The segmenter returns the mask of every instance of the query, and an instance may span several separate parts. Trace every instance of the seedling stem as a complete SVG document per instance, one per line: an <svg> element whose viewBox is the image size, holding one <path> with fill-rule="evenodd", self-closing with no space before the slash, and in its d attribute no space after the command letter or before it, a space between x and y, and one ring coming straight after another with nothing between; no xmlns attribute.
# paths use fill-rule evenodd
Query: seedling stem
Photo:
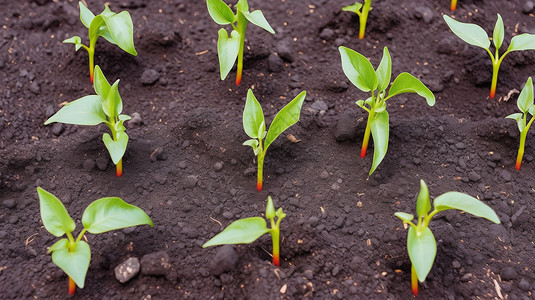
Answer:
<svg viewBox="0 0 535 300"><path fill-rule="evenodd" d="M266 153L261 150L262 141L260 139L259 147L260 145L260 151L258 154L258 163L257 182L257 189L258 191L262 191L263 185L263 166L265 154Z"/></svg>
<svg viewBox="0 0 535 300"><path fill-rule="evenodd" d="M364 3L362 11L361 16L359 16L360 27L359 28L359 39L363 39L365 35L365 31L367 20L368 15L371 8L371 1L364 1Z"/></svg>
<svg viewBox="0 0 535 300"><path fill-rule="evenodd" d="M71 296L75 294L76 286L76 285L73 279L69 276L68 278L69 282L68 285L69 283L69 295Z"/></svg>
<svg viewBox="0 0 535 300"><path fill-rule="evenodd" d="M368 118L363 141L361 151L361 158L364 158L366 155L368 145L371 131L371 126L370 128L371 122L371 121L375 116L376 113L374 111L370 111L369 117Z"/></svg>
<svg viewBox="0 0 535 300"><path fill-rule="evenodd" d="M242 77L244 48L245 37L245 33L248 22L242 12L238 10L237 14L238 16L238 26L237 30L240 35L240 46L238 54L237 64L236 85L240 85Z"/></svg>
<svg viewBox="0 0 535 300"><path fill-rule="evenodd" d="M450 7L452 11L455 11L457 2L457 0L452 0L451 3L451 7Z"/></svg>
<svg viewBox="0 0 535 300"><path fill-rule="evenodd" d="M412 292L414 296L418 296L418 279L416 271L413 264L412 266L411 264L411 284Z"/></svg>
<svg viewBox="0 0 535 300"><path fill-rule="evenodd" d="M277 222L274 221L274 218L270 219L271 225L271 229L269 233L270 233L272 237L273 251L272 250L273 256L273 264L276 266L280 266L280 252L279 247L280 247L279 243L280 237L280 231L279 227L282 217L279 216Z"/></svg>

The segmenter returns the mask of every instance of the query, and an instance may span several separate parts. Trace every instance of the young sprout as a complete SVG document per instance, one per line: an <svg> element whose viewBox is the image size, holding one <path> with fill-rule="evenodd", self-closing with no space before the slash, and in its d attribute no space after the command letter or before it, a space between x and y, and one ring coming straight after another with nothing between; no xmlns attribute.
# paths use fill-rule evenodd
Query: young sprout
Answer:
<svg viewBox="0 0 535 300"><path fill-rule="evenodd" d="M386 90L389 86L391 77L391 59L387 47L384 47L383 56L379 65L375 71L369 60L359 53L346 47L340 46L339 48L343 70L348 79L360 90L370 93L370 97L365 100L359 100L355 103L369 113L361 150L361 157L365 157L371 132L373 138L374 146L374 153L372 167L368 174L372 174L383 159L387 152L389 135L389 115L386 109L386 101L392 97L404 93L416 93L425 98L429 106L435 105L435 96L420 80L408 73L402 73L396 77L389 89L388 94Z"/></svg>
<svg viewBox="0 0 535 300"><path fill-rule="evenodd" d="M472 214L476 216L485 218L499 225L500 220L492 208L491 208L479 200L466 194L458 192L447 192L435 198L434 203L434 209L429 213L431 209L431 205L428 188L424 181L420 179L420 191L417 198L416 211L418 216L416 225L411 221L415 218L412 214L401 212L396 212L395 215L402 220L404 225L409 224L407 243L407 248L410 260L412 264L411 269L411 280L412 292L416 297L418 293L418 281L424 282L433 265L437 250L436 242L433 233L428 227L432 218L439 212L451 209L457 209Z"/></svg>
<svg viewBox="0 0 535 300"><path fill-rule="evenodd" d="M91 203L85 210L82 217L83 229L75 240L72 233L76 229L76 224L70 216L62 203L57 197L38 186L37 190L40 203L40 213L42 222L46 230L54 236L59 237L66 235L67 238L62 238L51 246L47 253L52 253L52 261L68 275L69 279L69 294L73 295L75 291L75 285L82 289L84 287L86 274L89 267L91 255L89 244L85 241L82 238L86 232L97 234L113 230L147 224L153 228L153 223L146 213L138 207L131 205L116 197L101 198Z"/></svg>
<svg viewBox="0 0 535 300"><path fill-rule="evenodd" d="M504 25L500 14L498 14L492 38L495 49L495 54L492 53L489 48L491 44L487 34L483 28L475 24L459 22L446 15L442 16L454 34L467 43L471 45L485 49L491 58L493 70L491 83L490 98L494 98L496 90L499 69L502 62L506 55L512 51L531 50L535 50L535 35L531 34L521 34L513 37L507 50L500 57L499 52L499 48L502 46L504 38Z"/></svg>
<svg viewBox="0 0 535 300"><path fill-rule="evenodd" d="M111 156L113 163L116 164L116 173L119 178L122 174L122 158L125 152L129 138L125 131L124 121L129 120L131 117L127 115L121 114L123 107L121 98L118 91L118 79L111 87L106 79L98 65L95 68L95 74L94 89L97 95L93 95L85 96L69 103L62 108L45 122L45 125L56 122L79 125L97 125L104 122L112 132L112 137L107 132L103 136L103 141Z"/></svg>
<svg viewBox="0 0 535 300"><path fill-rule="evenodd" d="M98 38L101 36L111 43L116 45L126 52L137 57L137 52L134 47L133 36L133 25L131 17L127 11L123 11L119 13L113 13L105 3L105 8L103 12L96 16L80 1L79 3L80 11L80 19L84 26L88 28L89 36L89 46L82 44L80 36L74 36L63 41L63 43L70 43L75 44L75 50L77 51L82 47L88 51L90 76L91 83L93 83L94 59L95 46Z"/></svg>
<svg viewBox="0 0 535 300"><path fill-rule="evenodd" d="M238 220L233 222L221 232L205 243L202 247L204 248L212 246L230 244L250 244L268 232L272 236L273 252L273 263L276 267L280 265L280 253L279 249L280 229L280 222L286 215L280 207L276 212L273 203L272 198L268 196L267 201L265 218L270 221L270 228L267 227L265 219L261 217L251 217Z"/></svg>
<svg viewBox="0 0 535 300"><path fill-rule="evenodd" d="M343 7L342 10L356 13L359 17L360 26L359 29L359 39L363 39L365 34L365 29L369 12L371 8L371 4L372 0L363 0L364 3L357 2L351 5Z"/></svg>
<svg viewBox="0 0 535 300"><path fill-rule="evenodd" d="M251 89L248 89L246 104L243 113L243 126L246 133L251 139L244 142L243 145L251 146L258 160L257 181L257 190L261 192L263 181L263 165L266 152L271 143L283 132L299 120L302 105L306 96L305 90L299 94L289 103L279 111L273 120L267 133L264 116L262 108L258 101L255 97ZM264 143L261 142L265 138Z"/></svg>
<svg viewBox="0 0 535 300"><path fill-rule="evenodd" d="M452 12L454 12L456 8L457 2L457 0L451 0L451 5L450 7Z"/></svg>
<svg viewBox="0 0 535 300"><path fill-rule="evenodd" d="M217 24L222 25L230 24L233 29L229 37L227 31L222 27L218 33L218 40L217 45L220 69L221 80L224 80L234 65L237 59L237 66L236 85L240 84L242 76L245 35L246 28L249 22L254 24L273 34L276 33L269 24L260 10L249 12L249 6L246 0L239 0L236 6L237 13L235 15L229 6L221 0L206 0L208 11L211 17Z"/></svg>
<svg viewBox="0 0 535 300"><path fill-rule="evenodd" d="M506 117L507 118L516 120L520 134L520 143L515 166L517 170L520 170L521 165L524 152L526 138L529 129L535 119L534 110L535 110L534 97L534 91L532 79L533 78L529 77L517 100L517 106L521 112L512 114ZM528 123L527 121L528 113L532 116Z"/></svg>

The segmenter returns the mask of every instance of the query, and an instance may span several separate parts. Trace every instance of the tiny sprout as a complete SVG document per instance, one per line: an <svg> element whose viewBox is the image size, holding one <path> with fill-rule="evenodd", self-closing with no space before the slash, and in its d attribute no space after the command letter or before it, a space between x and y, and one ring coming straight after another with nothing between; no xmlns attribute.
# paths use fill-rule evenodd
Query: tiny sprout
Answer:
<svg viewBox="0 0 535 300"><path fill-rule="evenodd" d="M515 113L508 116L505 118L516 120L520 134L520 143L515 166L517 170L520 170L521 165L524 152L526 138L529 129L535 119L534 110L535 110L534 97L534 91L532 79L533 78L529 77L517 100L517 106L522 113ZM532 116L528 123L527 121L528 113Z"/></svg>
<svg viewBox="0 0 535 300"><path fill-rule="evenodd" d="M139 208L125 202L121 199L116 197L101 198L91 203L85 210L82 217L83 229L75 240L71 232L76 229L76 224L70 216L61 201L56 196L39 187L37 188L40 204L40 213L42 222L46 230L53 235L57 237L67 236L54 243L49 249L47 253L52 253L52 261L68 275L69 279L69 294L74 295L76 286L82 289L84 287L86 274L89 267L91 255L90 247L87 242L82 240L86 232L97 234L107 232L113 230L145 224L153 227L153 223L147 214Z"/></svg>
<svg viewBox="0 0 535 300"><path fill-rule="evenodd" d="M66 105L44 123L46 125L56 122L79 125L97 125L104 122L112 132L112 137L107 132L103 136L103 141L116 167L116 173L119 178L122 174L122 158L126 150L129 138L125 131L124 121L129 120L131 117L127 115L121 114L123 107L122 101L118 91L119 79L112 85L109 84L98 65L95 68L95 74L94 89L97 95L92 95L86 96L71 102Z"/></svg>
<svg viewBox="0 0 535 300"><path fill-rule="evenodd" d="M370 92L370 97L365 100L359 100L355 103L363 109L368 112L368 118L361 150L361 157L365 157L368 145L370 134L372 135L374 144L374 153L372 166L369 174L371 175L386 155L389 137L389 115L386 109L386 101L394 96L405 93L415 93L425 98L428 105L432 107L435 103L435 97L431 91L418 79L409 73L402 73L397 76L390 87L387 95L386 89L389 87L391 76L391 57L386 46L383 50L383 56L379 65L375 71L369 60L359 53L346 47L340 46L339 49L341 56L342 67L345 75L357 88L365 92Z"/></svg>
<svg viewBox="0 0 535 300"><path fill-rule="evenodd" d="M359 29L359 39L363 39L364 38L366 25L369 12L371 8L371 4L372 0L363 0L364 3L357 2L351 5L343 7L342 10L356 13L359 17L360 26Z"/></svg>
<svg viewBox="0 0 535 300"><path fill-rule="evenodd" d="M487 34L483 28L475 24L459 22L446 15L443 16L445 21L454 34L467 43L471 45L485 49L491 58L493 70L491 83L490 98L494 98L496 90L499 69L502 62L506 55L512 51L531 50L535 50L535 35L531 34L521 34L513 37L507 50L500 57L499 53L499 49L502 45L504 40L504 25L500 14L498 14L492 38L493 43L495 47L495 52L494 56L490 50L490 40Z"/></svg>
<svg viewBox="0 0 535 300"><path fill-rule="evenodd" d="M89 47L81 43L81 38L77 35L63 41L63 43L70 43L75 44L75 50L77 51L82 47L88 52L89 58L90 81L93 83L94 59L95 46L98 39L101 36L111 43L116 45L127 53L137 56L137 52L134 47L133 36L133 25L131 17L127 11L123 11L119 13L113 13L105 3L105 8L103 12L96 16L80 1L79 3L80 11L80 19L84 26L88 28L89 32Z"/></svg>
<svg viewBox="0 0 535 300"><path fill-rule="evenodd" d="M232 223L221 232L205 243L202 247L204 248L212 246L230 244L250 244L268 232L272 236L273 252L273 263L276 267L280 265L280 252L279 248L280 232L280 222L286 215L280 207L276 212L273 203L272 198L268 195L266 209L266 219L270 221L270 228L267 227L265 218L259 217L251 217L238 220Z"/></svg>
<svg viewBox="0 0 535 300"><path fill-rule="evenodd" d="M243 126L246 133L251 139L244 142L243 145L251 146L258 160L257 183L257 190L261 192L263 183L263 167L264 159L267 149L271 144L280 134L293 125L299 120L302 105L306 96L305 90L299 94L289 103L279 111L273 120L269 130L266 132L265 120L261 105L255 97L251 89L249 89L247 95L246 104L243 113ZM265 138L264 144L261 142Z"/></svg>
<svg viewBox="0 0 535 300"><path fill-rule="evenodd" d="M237 13L235 15L227 4L221 0L206 0L208 11L211 17L217 24L222 25L230 24L233 29L229 37L227 31L222 27L218 33L218 40L217 45L220 68L221 81L225 79L237 60L237 66L236 85L240 84L242 76L245 35L246 28L249 22L250 22L273 34L276 33L269 24L260 10L249 12L249 6L246 0L239 0L236 6Z"/></svg>
<svg viewBox="0 0 535 300"><path fill-rule="evenodd" d="M451 209L457 209L472 214L476 216L485 218L499 225L500 220L492 208L475 198L463 193L457 192L447 192L435 198L434 203L434 209L429 213L431 209L431 205L428 188L424 181L420 179L420 191L417 200L416 209L418 221L416 225L411 221L415 218L412 214L397 211L394 215L401 219L404 225L407 224L411 226L408 231L407 244L407 248L410 260L412 264L411 269L411 284L413 295L418 296L418 281L424 282L433 265L437 250L436 242L433 233L428 227L432 218L439 212Z"/></svg>

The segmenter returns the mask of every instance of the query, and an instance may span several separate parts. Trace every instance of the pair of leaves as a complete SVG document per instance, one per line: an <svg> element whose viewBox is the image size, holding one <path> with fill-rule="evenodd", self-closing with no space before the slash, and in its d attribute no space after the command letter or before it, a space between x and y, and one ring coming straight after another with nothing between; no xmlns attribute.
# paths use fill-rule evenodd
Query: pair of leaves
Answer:
<svg viewBox="0 0 535 300"><path fill-rule="evenodd" d="M417 203L418 225L411 223L415 216L400 211L394 214L405 223L409 223L411 225L408 232L407 245L410 260L416 271L419 281L423 282L432 268L437 250L436 241L432 232L426 223L430 221L428 213L431 209L431 205L428 188L424 181L420 180L420 192L418 196ZM451 209L455 209L467 212L475 216L487 219L497 224L501 222L496 214L489 206L477 199L464 193L456 192L447 192L434 199L434 210L431 215L443 211Z"/></svg>
<svg viewBox="0 0 535 300"><path fill-rule="evenodd" d="M435 96L420 80L408 73L402 73L397 76L390 87L387 97L385 92L390 83L391 75L391 57L386 46L383 50L383 55L380 63L375 71L369 60L359 53L346 47L340 46L339 51L341 55L342 68L346 76L356 87L365 92L371 92L373 97L368 98L365 102L361 100L357 101L357 105L366 109L370 114L370 127L374 143L374 156L372 166L369 174L371 175L382 161L386 154L388 146L389 132L389 116L386 110L386 106L385 102L388 98L405 93L415 93L425 98L428 105L432 107L435 103ZM364 104L368 104L370 108L369 110L365 108ZM377 97L374 96L377 90Z"/></svg>
<svg viewBox="0 0 535 300"><path fill-rule="evenodd" d="M247 21L252 23L261 28L273 34L275 33L273 29L269 24L260 10L249 12L249 7L246 0L239 0L237 4L237 14L235 15L227 4L221 0L207 0L207 6L209 14L211 17L217 24L221 25L234 24L238 19L238 15L239 13L243 14Z"/></svg>
<svg viewBox="0 0 535 300"><path fill-rule="evenodd" d="M89 28L89 38L94 44L100 35L111 43L116 45L126 52L136 56L137 52L135 49L133 39L133 24L130 14L126 11L115 13L111 11L107 5L102 13L96 16L81 2L79 2L80 12L80 18L85 27ZM77 52L82 45L80 37L74 36L64 41L64 43L74 43Z"/></svg>
<svg viewBox="0 0 535 300"><path fill-rule="evenodd" d="M116 197L108 197L99 199L91 203L84 212L82 218L82 223L86 231L95 234L123 228L146 224L152 227L153 223L146 213L138 207L131 205ZM59 266L67 275L71 277L80 288L84 287L85 278L89 265L91 255L89 245L84 241L77 240L73 241L63 238L51 246L48 252L52 252L52 258L55 264ZM76 225L74 221L70 216L62 202L56 196L39 187L37 188L40 204L40 213L43 224L46 230L56 237L60 237L65 234L69 234L75 229Z"/></svg>
<svg viewBox="0 0 535 300"><path fill-rule="evenodd" d="M490 46L490 40L485 30L480 26L475 24L459 22L446 15L443 16L445 21L454 34L467 43L471 45L479 47L488 50ZM513 37L509 46L506 52L525 50L535 50L535 35L531 34L522 34ZM492 40L496 50L502 46L504 38L504 25L500 14L498 14L496 23L494 28ZM500 58L496 57L497 61Z"/></svg>
<svg viewBox="0 0 535 300"><path fill-rule="evenodd" d="M518 128L520 132L524 131L526 127L526 119L525 117L529 112L533 117L535 108L534 101L534 92L532 79L533 78L529 77L517 100L517 106L522 113L515 113L507 116L506 118L513 119L517 121Z"/></svg>
<svg viewBox="0 0 535 300"><path fill-rule="evenodd" d="M359 16L363 15L362 14L361 9L363 6L363 4L359 2L355 2L354 4L346 6L342 8L343 11L347 11L356 13ZM370 1L371 3L371 0L364 0L366 1Z"/></svg>
<svg viewBox="0 0 535 300"><path fill-rule="evenodd" d="M251 139L245 142L244 145L252 146L256 156L259 152L259 144L265 136L262 153L265 153L273 141L284 131L299 121L301 108L306 96L306 92L304 91L299 94L289 103L279 111L273 120L267 133L265 131L265 120L262 108L260 104L254 95L251 89L249 89L247 95L246 103L243 113L243 126L246 133Z"/></svg>

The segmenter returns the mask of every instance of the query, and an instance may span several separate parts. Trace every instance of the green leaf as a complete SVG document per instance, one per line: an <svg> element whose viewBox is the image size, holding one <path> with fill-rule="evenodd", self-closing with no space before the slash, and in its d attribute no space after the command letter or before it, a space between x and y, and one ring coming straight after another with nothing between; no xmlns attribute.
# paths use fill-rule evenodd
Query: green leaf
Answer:
<svg viewBox="0 0 535 300"><path fill-rule="evenodd" d="M236 6L238 11L244 12L248 12L249 10L249 6L247 0L239 0Z"/></svg>
<svg viewBox="0 0 535 300"><path fill-rule="evenodd" d="M90 41L94 41L94 40L98 39L99 36L102 36L111 43L114 44L113 38L107 29L107 27L102 16L100 15L96 15L92 20L89 27L89 35Z"/></svg>
<svg viewBox="0 0 535 300"><path fill-rule="evenodd" d="M527 113L533 105L534 103L534 92L532 79L533 78L529 77L520 94L517 101L517 106L523 113Z"/></svg>
<svg viewBox="0 0 535 300"><path fill-rule="evenodd" d="M262 108L260 104L254 95L251 89L248 89L245 107L243 113L243 127L245 131L248 136L254 139L260 139L264 138L258 134L259 128L262 133L265 131L265 121L263 112Z"/></svg>
<svg viewBox="0 0 535 300"><path fill-rule="evenodd" d="M64 40L63 43L70 43L75 44L75 51L77 51L82 47L81 38L78 36L74 36L70 38Z"/></svg>
<svg viewBox="0 0 535 300"><path fill-rule="evenodd" d="M89 28L92 21L95 16L80 0L79 4L80 12L80 17L81 21L86 28Z"/></svg>
<svg viewBox="0 0 535 300"><path fill-rule="evenodd" d="M368 59L359 53L351 49L341 46L340 45L339 50L341 56L342 68L346 76L356 87L365 92L373 91L377 88L378 82L377 76L373 67Z"/></svg>
<svg viewBox="0 0 535 300"><path fill-rule="evenodd" d="M147 214L143 210L136 206L127 203L121 199L116 197L108 197L96 200L89 205L84 212L82 218L82 222L87 231L94 234L97 234L113 230L140 225L148 225L153 227L153 223Z"/></svg>
<svg viewBox="0 0 535 300"><path fill-rule="evenodd" d="M426 216L427 214L431 209L431 205L429 197L429 192L428 188L426 184L423 180L420 180L420 190L417 199L417 214L420 218Z"/></svg>
<svg viewBox="0 0 535 300"><path fill-rule="evenodd" d="M343 11L346 11L353 12L359 15L360 17L361 13L360 9L362 8L363 4L356 2L357 3L343 7L342 8Z"/></svg>
<svg viewBox="0 0 535 300"><path fill-rule="evenodd" d="M257 139L249 139L243 143L243 145L250 146L252 147L254 152L255 156L258 155L260 149L259 148L259 143Z"/></svg>
<svg viewBox="0 0 535 300"><path fill-rule="evenodd" d="M114 164L117 164L121 159L123 157L127 147L128 141L128 135L124 132L117 132L117 140L113 140L111 136L107 132L103 136L103 141L111 157Z"/></svg>
<svg viewBox="0 0 535 300"><path fill-rule="evenodd" d="M49 248L47 252L47 254L48 254L59 249L66 247L68 247L68 240L67 238L63 238L59 240L51 246Z"/></svg>
<svg viewBox="0 0 535 300"><path fill-rule="evenodd" d="M105 99L108 94L111 87L111 86L105 77L101 69L98 65L96 65L94 71L94 89L96 93Z"/></svg>
<svg viewBox="0 0 535 300"><path fill-rule="evenodd" d="M412 226L408 230L407 246L409 257L416 271L419 282L424 282L433 265L437 250L436 242L432 232L428 227L426 227L418 233L416 229Z"/></svg>
<svg viewBox="0 0 535 300"><path fill-rule="evenodd" d="M68 246L62 247L57 249L52 252L52 258L53 262L65 272L76 284L80 288L84 287L85 280L91 257L90 246L84 241L79 241L74 243L73 249L69 250Z"/></svg>
<svg viewBox="0 0 535 300"><path fill-rule="evenodd" d="M504 26L503 21L500 14L499 13L497 19L493 33L493 42L497 50L500 48L503 42L504 36Z"/></svg>
<svg viewBox="0 0 535 300"><path fill-rule="evenodd" d="M118 89L119 80L116 80L110 88L107 94L103 96L105 100L102 104L103 110L107 116L113 119L119 115L122 111L123 107L121 98Z"/></svg>
<svg viewBox="0 0 535 300"><path fill-rule="evenodd" d="M524 114L522 113L515 113L505 117L505 118L512 119L516 121L518 126L519 132L522 132L526 126L523 118Z"/></svg>
<svg viewBox="0 0 535 300"><path fill-rule="evenodd" d="M280 134L293 125L299 121L300 116L301 108L306 96L306 91L304 91L299 94L289 103L279 111L273 120L268 131L265 139L263 152L265 152L270 145Z"/></svg>
<svg viewBox="0 0 535 300"><path fill-rule="evenodd" d="M468 44L486 49L489 49L490 45L490 41L488 36L484 29L478 25L474 24L459 22L444 14L443 17L449 27L453 32L457 36Z"/></svg>
<svg viewBox="0 0 535 300"><path fill-rule="evenodd" d="M448 192L439 196L434 200L434 204L435 210L442 211L450 209L456 209L461 210L479 217L485 218L499 225L500 220L492 208L487 205L479 200L473 197L463 193L457 192Z"/></svg>
<svg viewBox="0 0 535 300"><path fill-rule="evenodd" d="M511 39L511 42L508 48L508 51L532 50L535 50L535 35L533 34L529 34L525 33L527 34L523 34L515 36Z"/></svg>
<svg viewBox="0 0 535 300"><path fill-rule="evenodd" d="M386 109L386 103L382 102L379 107L377 107L373 110L377 113L380 113L385 111Z"/></svg>
<svg viewBox="0 0 535 300"><path fill-rule="evenodd" d="M235 15L227 4L221 0L208 0L206 1L209 14L211 17L217 24L222 25L231 24L235 22Z"/></svg>
<svg viewBox="0 0 535 300"><path fill-rule="evenodd" d="M394 215L399 218L405 223L411 222L414 218L415 217L411 214L410 214L403 212L396 212Z"/></svg>
<svg viewBox="0 0 535 300"><path fill-rule="evenodd" d="M54 122L79 125L96 125L106 121L106 116L102 108L102 101L100 96L96 95L88 95L69 103L63 107L55 114L47 120L44 124L47 125Z"/></svg>
<svg viewBox="0 0 535 300"><path fill-rule="evenodd" d="M133 38L133 25L132 20L130 15L126 10L121 12L110 16L101 15L106 24L107 30L111 35L114 42L110 41L126 52L135 56L137 56L137 51L135 50ZM105 34L102 36L106 38Z"/></svg>
<svg viewBox="0 0 535 300"><path fill-rule="evenodd" d="M376 71L376 73L378 81L378 87L379 93L380 93L386 89L390 83L391 75L391 58L388 50L386 46L385 46L383 50L383 56L379 65Z"/></svg>
<svg viewBox="0 0 535 300"><path fill-rule="evenodd" d="M40 211L41 219L46 230L56 237L60 237L66 233L72 232L76 227L75 223L68 213L62 202L57 197L40 187L37 187L37 191L40 204Z"/></svg>
<svg viewBox="0 0 535 300"><path fill-rule="evenodd" d="M232 30L230 39L228 36L227 31L223 28L221 28L218 33L219 36L217 45L220 70L221 80L224 80L233 67L236 60L239 52L240 42L240 34L236 30Z"/></svg>
<svg viewBox="0 0 535 300"><path fill-rule="evenodd" d="M217 245L230 244L248 244L253 242L263 235L269 232L269 230L266 225L266 221L260 217L250 217L234 221L220 233L205 243L202 247L204 248Z"/></svg>
<svg viewBox="0 0 535 300"><path fill-rule="evenodd" d="M374 145L374 153L372 166L370 172L369 170L369 175L371 175L382 161L386 154L388 146L389 134L389 116L386 110L380 113L377 113L370 123L370 127Z"/></svg>
<svg viewBox="0 0 535 300"><path fill-rule="evenodd" d="M421 96L425 98L428 105L433 107L435 103L435 97L433 93L418 79L412 75L408 73L400 73L394 81L389 91L389 98L396 95L404 93L416 93Z"/></svg>
<svg viewBox="0 0 535 300"><path fill-rule="evenodd" d="M261 28L273 34L275 34L275 32L265 18L263 14L260 10L256 10L252 12L244 11L242 11L242 12L247 20L252 23Z"/></svg>
<svg viewBox="0 0 535 300"><path fill-rule="evenodd" d="M275 218L276 212L275 214L275 209L274 207L272 198L269 195L267 199L266 212L266 218L271 220Z"/></svg>

